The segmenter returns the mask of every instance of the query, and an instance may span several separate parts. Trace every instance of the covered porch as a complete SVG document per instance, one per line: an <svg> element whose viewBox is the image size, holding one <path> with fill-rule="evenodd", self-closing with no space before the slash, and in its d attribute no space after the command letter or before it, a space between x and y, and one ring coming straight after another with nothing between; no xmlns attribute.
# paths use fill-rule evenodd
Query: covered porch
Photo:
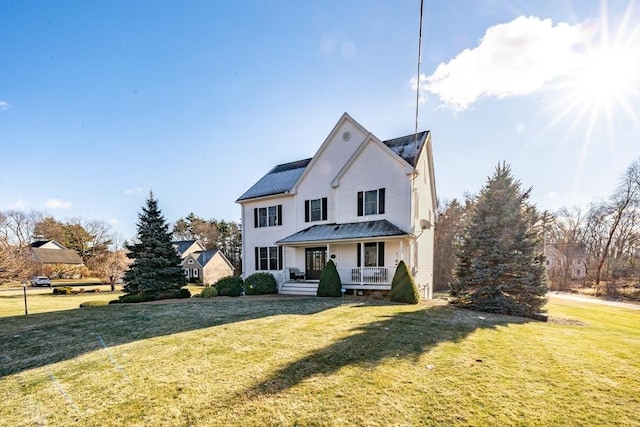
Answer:
<svg viewBox="0 0 640 427"><path fill-rule="evenodd" d="M390 290L392 279L399 261L408 259L413 243L412 236L385 220L345 224L327 224L313 226L277 242L282 248L284 270L282 279L281 291L303 294L315 293L322 271L329 259L335 263L344 290Z"/></svg>

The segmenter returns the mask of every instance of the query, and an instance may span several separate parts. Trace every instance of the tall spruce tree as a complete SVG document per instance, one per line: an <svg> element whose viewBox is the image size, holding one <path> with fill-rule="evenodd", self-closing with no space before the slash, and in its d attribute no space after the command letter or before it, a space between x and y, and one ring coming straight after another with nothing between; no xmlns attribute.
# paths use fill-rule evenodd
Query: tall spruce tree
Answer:
<svg viewBox="0 0 640 427"><path fill-rule="evenodd" d="M129 251L128 256L132 261L130 268L125 274L124 279L125 283L124 290L129 294L150 294L175 289L179 289L186 284L186 279L181 266L181 260L177 252L171 243L171 235L169 231L169 226L158 207L158 202L151 191L145 205L138 215L137 231L137 243L126 246Z"/></svg>
<svg viewBox="0 0 640 427"><path fill-rule="evenodd" d="M481 191L467 219L457 253L456 280L452 283L450 291L454 304L474 310L530 317L541 311L548 288L543 256L541 252L541 231L539 225L539 216L534 206L527 203L531 189L523 192L520 182L514 179L509 166L504 162L497 166L493 175Z"/></svg>

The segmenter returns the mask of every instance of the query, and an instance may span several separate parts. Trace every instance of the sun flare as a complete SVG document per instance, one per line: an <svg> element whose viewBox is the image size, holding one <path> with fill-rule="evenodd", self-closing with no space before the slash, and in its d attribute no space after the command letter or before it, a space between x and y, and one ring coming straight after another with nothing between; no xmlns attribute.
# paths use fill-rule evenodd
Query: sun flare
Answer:
<svg viewBox="0 0 640 427"><path fill-rule="evenodd" d="M579 128L585 128L585 137L582 149L584 154L598 126L604 126L611 144L614 140L615 122L620 115L625 116L638 126L640 119L637 106L640 99L640 23L633 20L633 4L630 3L622 17L612 27L616 31L610 32L606 3L603 4L599 22L586 23L582 26L583 32L583 40L577 48L575 65L571 73L558 84L553 87L561 93L560 99L552 106L557 115L548 128L552 127L562 120L571 119L570 134Z"/></svg>

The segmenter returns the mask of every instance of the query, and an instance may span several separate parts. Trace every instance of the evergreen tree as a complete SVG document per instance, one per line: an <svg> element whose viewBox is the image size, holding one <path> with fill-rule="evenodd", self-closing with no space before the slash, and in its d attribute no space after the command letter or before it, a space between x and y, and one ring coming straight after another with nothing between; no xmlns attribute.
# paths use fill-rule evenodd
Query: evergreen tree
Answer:
<svg viewBox="0 0 640 427"><path fill-rule="evenodd" d="M418 304L420 297L414 278L411 275L404 261L400 261L396 269L396 271L392 280L390 295L390 301L411 304Z"/></svg>
<svg viewBox="0 0 640 427"><path fill-rule="evenodd" d="M317 291L317 296L322 297L338 297L342 296L342 286L340 278L333 260L329 260L323 269L321 274Z"/></svg>
<svg viewBox="0 0 640 427"><path fill-rule="evenodd" d="M186 284L186 279L181 266L181 260L177 252L171 243L171 235L169 231L169 226L158 207L158 203L151 191L149 197L146 201L146 206L142 208L142 212L138 214L137 232L137 243L125 245L129 251L128 256L132 261L130 268L125 274L124 279L125 283L124 290L130 294L151 294L169 290L179 289Z"/></svg>
<svg viewBox="0 0 640 427"><path fill-rule="evenodd" d="M541 231L539 225L539 216L534 207L527 202L531 190L522 191L519 181L514 180L509 166L504 163L497 166L495 171L479 194L466 222L457 254L456 281L452 283L450 291L453 303L463 307L481 311L530 317L541 311L548 288L543 256L541 252Z"/></svg>

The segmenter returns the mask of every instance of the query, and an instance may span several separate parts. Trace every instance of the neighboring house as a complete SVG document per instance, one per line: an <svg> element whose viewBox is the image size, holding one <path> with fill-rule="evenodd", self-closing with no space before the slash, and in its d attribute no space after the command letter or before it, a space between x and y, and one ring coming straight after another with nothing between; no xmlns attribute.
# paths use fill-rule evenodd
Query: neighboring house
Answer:
<svg viewBox="0 0 640 427"><path fill-rule="evenodd" d="M426 131L386 141L380 140L345 113L338 122L312 158L277 165L241 196L237 200L242 210L242 256L244 277L258 271L272 272L277 279L280 293L315 294L322 269L330 258L336 264L344 288L355 291L368 290L389 290L397 264L404 259L424 298L432 298L434 232L433 221L436 197L430 132Z"/></svg>
<svg viewBox="0 0 640 427"><path fill-rule="evenodd" d="M204 246L198 241L186 241L172 242L172 244L180 255L182 260L182 267L188 281L207 284L212 284L224 277L234 275L234 269L232 264L222 252L218 250L206 250Z"/></svg>
<svg viewBox="0 0 640 427"><path fill-rule="evenodd" d="M54 240L50 240L48 241L38 241L31 243L31 248L34 260L43 265L48 265L63 264L75 266L80 266L84 264L79 254L74 250L68 249Z"/></svg>
<svg viewBox="0 0 640 427"><path fill-rule="evenodd" d="M545 245L546 266L547 272L550 278L565 277L573 279L582 279L586 277L587 271L586 272L587 258L586 251L583 245L577 244L556 245L550 244Z"/></svg>

